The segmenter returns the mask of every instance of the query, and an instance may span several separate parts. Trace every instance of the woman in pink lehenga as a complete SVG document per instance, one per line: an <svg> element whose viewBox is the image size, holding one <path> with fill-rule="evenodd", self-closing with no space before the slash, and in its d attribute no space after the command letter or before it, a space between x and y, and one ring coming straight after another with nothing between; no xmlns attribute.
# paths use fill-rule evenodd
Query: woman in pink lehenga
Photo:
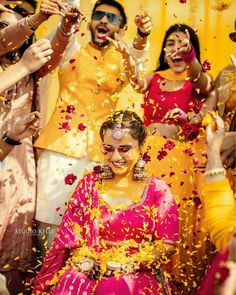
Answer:
<svg viewBox="0 0 236 295"><path fill-rule="evenodd" d="M34 294L76 294L99 294L106 295L117 294L132 295L145 294L170 294L168 283L168 275L163 270L168 261L168 257L174 250L178 235L178 215L176 203L167 185L156 177L146 178L143 166L144 162L140 157L142 147L146 137L146 131L140 119L135 113L127 111L118 111L101 126L100 133L102 141L101 148L106 164L95 167L94 172L88 174L79 182L74 194L71 198L54 242L34 283Z"/></svg>

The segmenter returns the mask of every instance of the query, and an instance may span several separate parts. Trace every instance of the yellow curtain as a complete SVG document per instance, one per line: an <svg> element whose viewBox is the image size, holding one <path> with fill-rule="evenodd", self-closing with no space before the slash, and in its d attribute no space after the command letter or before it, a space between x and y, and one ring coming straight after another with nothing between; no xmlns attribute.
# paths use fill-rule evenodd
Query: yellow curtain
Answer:
<svg viewBox="0 0 236 295"><path fill-rule="evenodd" d="M201 58L202 62L207 59L211 64L211 74L215 77L220 70L226 65L230 63L229 55L233 53L236 54L236 44L229 39L229 33L234 31L234 26L236 6L236 0L232 0L229 8L222 11L216 11L210 7L218 1L204 0L186 0L186 3L181 3L180 0L138 0L134 1L128 0L120 0L120 3L125 7L128 18L128 28L124 40L129 43L131 42L136 30L133 20L136 14L145 10L151 15L154 25L153 30L149 38L151 45L148 56L147 66L149 70L155 69L160 51L162 42L166 29L171 25L175 23L186 23L195 29L200 39L201 51ZM52 17L48 22L40 27L37 32L37 36L41 37L46 35L54 29L58 21L58 17ZM81 0L81 8L86 14L88 20L90 19L91 11L95 0ZM49 89L51 106L49 106L47 116L49 116L53 105L53 96L57 96L58 88L58 83L54 82ZM85 23L83 25L81 31L85 32L85 36L81 37L78 33L78 38L82 45L86 44L90 39L90 34ZM129 88L124 91L124 101L127 97L141 98ZM56 74L54 74L54 81L56 79Z"/></svg>

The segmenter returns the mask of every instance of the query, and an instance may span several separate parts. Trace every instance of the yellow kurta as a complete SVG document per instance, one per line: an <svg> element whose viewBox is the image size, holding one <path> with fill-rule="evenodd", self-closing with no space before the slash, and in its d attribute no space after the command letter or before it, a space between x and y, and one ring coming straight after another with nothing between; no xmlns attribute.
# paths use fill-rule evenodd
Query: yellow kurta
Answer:
<svg viewBox="0 0 236 295"><path fill-rule="evenodd" d="M85 156L88 146L88 156L89 160L100 161L99 132L99 128L106 117L114 111L118 95L124 84L124 76L122 68L122 56L113 48L109 49L104 56L97 50L88 44L86 48L79 50L70 60L68 66L59 73L60 89L60 94L56 104L56 107L48 123L41 133L35 144L36 147L46 149L65 154L66 156L81 158ZM75 111L68 112L67 110L70 105L75 106Z"/></svg>

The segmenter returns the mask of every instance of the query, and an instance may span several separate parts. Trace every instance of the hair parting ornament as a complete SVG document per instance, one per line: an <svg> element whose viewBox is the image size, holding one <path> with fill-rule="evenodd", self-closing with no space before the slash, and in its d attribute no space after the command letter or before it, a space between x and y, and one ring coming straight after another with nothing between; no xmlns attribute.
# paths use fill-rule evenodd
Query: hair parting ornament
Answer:
<svg viewBox="0 0 236 295"><path fill-rule="evenodd" d="M113 139L115 139L117 141L122 141L127 133L127 130L117 127L112 131L112 135Z"/></svg>

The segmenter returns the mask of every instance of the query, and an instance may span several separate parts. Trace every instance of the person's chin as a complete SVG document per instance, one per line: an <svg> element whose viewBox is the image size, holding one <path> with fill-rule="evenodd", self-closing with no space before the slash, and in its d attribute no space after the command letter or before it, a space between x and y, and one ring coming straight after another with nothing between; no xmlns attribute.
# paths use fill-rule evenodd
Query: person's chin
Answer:
<svg viewBox="0 0 236 295"><path fill-rule="evenodd" d="M181 72L185 71L185 67L183 66L184 67L180 66L182 67L172 67L173 72L178 73L183 73Z"/></svg>
<svg viewBox="0 0 236 295"><path fill-rule="evenodd" d="M111 168L114 173L114 174L118 175L122 175L127 173L128 171L128 167L126 166L116 167L113 165L111 165Z"/></svg>
<svg viewBox="0 0 236 295"><path fill-rule="evenodd" d="M99 38L95 38L94 43L98 46L104 47L109 45L109 41L107 40L106 40Z"/></svg>

